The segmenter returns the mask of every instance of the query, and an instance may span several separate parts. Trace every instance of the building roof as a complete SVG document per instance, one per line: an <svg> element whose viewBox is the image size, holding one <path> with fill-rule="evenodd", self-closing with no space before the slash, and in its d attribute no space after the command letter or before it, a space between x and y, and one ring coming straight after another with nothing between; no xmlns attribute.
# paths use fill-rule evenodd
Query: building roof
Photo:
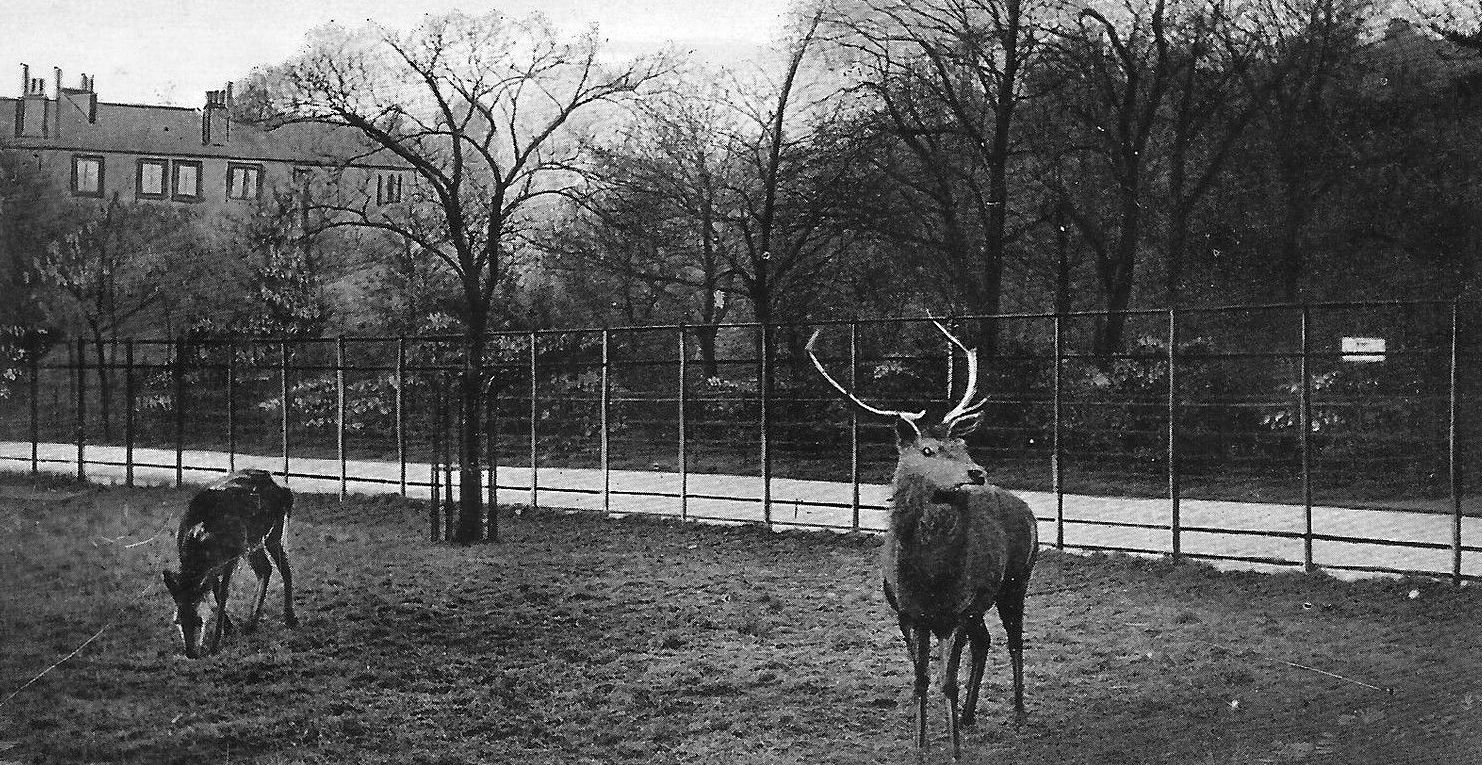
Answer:
<svg viewBox="0 0 1482 765"><path fill-rule="evenodd" d="M205 110L178 107L97 102L95 120L89 120L91 92L64 88L60 99L47 99L48 107L60 109L60 119L51 120L48 137L15 137L9 120L21 99L0 97L0 147L20 149L44 149L80 152L114 152L147 155L209 157L307 164L338 164L350 160L362 167L405 167L403 161L386 151L374 152L365 138L352 128L320 124L288 124L270 130L248 123L231 123L228 136L222 140L218 126L210 143L202 142L202 122Z"/></svg>

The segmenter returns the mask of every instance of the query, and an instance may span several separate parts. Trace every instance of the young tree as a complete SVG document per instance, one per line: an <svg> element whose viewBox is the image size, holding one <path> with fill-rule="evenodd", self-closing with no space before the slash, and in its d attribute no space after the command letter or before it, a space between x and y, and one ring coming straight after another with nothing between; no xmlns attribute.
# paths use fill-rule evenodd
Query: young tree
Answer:
<svg viewBox="0 0 1482 765"><path fill-rule="evenodd" d="M613 114L602 106L621 102L656 86L670 65L664 57L639 58L615 66L605 63L596 30L566 41L538 14L516 19L493 13L478 16L456 13L431 17L406 35L374 26L354 31L332 26L312 34L307 51L277 70L280 122L312 122L348 128L368 144L361 157L402 163L417 179L406 202L388 207L347 198L320 203L329 227L352 226L386 231L437 257L459 280L465 351L460 396L462 416L458 542L473 542L481 534L481 379L494 295L511 274L511 256L527 241L546 197L564 193L572 186L586 119Z"/></svg>
<svg viewBox="0 0 1482 765"><path fill-rule="evenodd" d="M199 297L211 285L241 283L232 277L226 263L212 258L209 248L200 246L200 230L192 211L148 203L122 203L116 197L99 207L83 202L66 207L43 251L38 254L34 267L51 313L50 322L70 336L85 335L92 342L100 390L111 390L108 345L134 328L160 326L162 317L182 316L183 324L206 314L208 301ZM100 414L105 438L111 437L111 396L102 396Z"/></svg>

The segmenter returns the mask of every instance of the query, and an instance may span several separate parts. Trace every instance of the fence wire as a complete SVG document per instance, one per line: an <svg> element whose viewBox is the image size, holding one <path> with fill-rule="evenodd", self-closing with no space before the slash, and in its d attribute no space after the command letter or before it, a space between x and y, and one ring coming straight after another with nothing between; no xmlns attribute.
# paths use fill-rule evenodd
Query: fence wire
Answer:
<svg viewBox="0 0 1482 765"><path fill-rule="evenodd" d="M1450 302L1388 302L1126 312L1122 351L1092 353L1103 313L958 318L957 324L990 321L997 343L982 365L977 393L988 401L984 424L968 443L998 485L1033 496L1052 545L1289 565L1451 575L1456 580L1482 573L1462 532L1475 510L1463 495L1462 474L1478 467L1475 313ZM777 325L765 334L753 324L568 329L494 333L479 375L485 403L478 425L489 504L537 504L785 526L865 530L882 529L895 451L893 424L856 411L823 382L803 349L815 328L821 330L818 353L833 375L879 406L941 414L963 395L964 363L926 318ZM445 500L455 499L465 344L454 337L347 337L343 338L77 341L27 356L0 378L0 438L10 442L0 460L20 470L75 470L78 476L185 483L245 465L267 468L314 491L393 491L432 499L431 535L449 534ZM1353 522L1353 508L1410 514L1427 525L1418 532L1387 513L1377 531ZM1415 552L1401 564L1351 554L1378 546Z"/></svg>

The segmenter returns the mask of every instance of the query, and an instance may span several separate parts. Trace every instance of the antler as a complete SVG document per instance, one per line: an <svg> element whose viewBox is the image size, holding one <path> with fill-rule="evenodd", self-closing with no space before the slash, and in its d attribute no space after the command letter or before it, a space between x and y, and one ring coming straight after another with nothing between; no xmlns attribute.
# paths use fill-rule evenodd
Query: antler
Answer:
<svg viewBox="0 0 1482 765"><path fill-rule="evenodd" d="M826 370L816 353L816 342L821 333L820 329L814 332L805 347L806 352L821 375L832 387L860 408L866 411L877 415L889 417L897 417L911 425L920 437L921 433L916 421L924 416L925 411L917 412L910 412L902 410L887 410L874 407L853 394L832 377Z"/></svg>
<svg viewBox="0 0 1482 765"><path fill-rule="evenodd" d="M942 424L950 428L953 422L977 413L986 405L987 399L980 399L975 403L971 402L977 392L978 359L976 349L970 349L955 336L939 321L932 319L933 323L949 341L964 352L968 365L968 375L963 398L942 418Z"/></svg>

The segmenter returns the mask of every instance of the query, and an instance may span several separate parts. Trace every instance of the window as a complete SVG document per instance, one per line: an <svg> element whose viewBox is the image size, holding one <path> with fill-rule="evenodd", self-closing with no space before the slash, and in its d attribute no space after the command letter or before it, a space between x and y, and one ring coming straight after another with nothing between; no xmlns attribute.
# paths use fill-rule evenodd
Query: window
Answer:
<svg viewBox="0 0 1482 765"><path fill-rule="evenodd" d="M201 197L201 163L197 161L185 161L177 160L173 162L172 198L185 201L198 201Z"/></svg>
<svg viewBox="0 0 1482 765"><path fill-rule="evenodd" d="M165 198L167 194L166 180L167 172L167 161L162 159L139 159L136 181L136 196L142 198Z"/></svg>
<svg viewBox="0 0 1482 765"><path fill-rule="evenodd" d="M71 188L74 195L80 196L103 197L104 161L103 156L89 155L74 155L72 165Z"/></svg>
<svg viewBox="0 0 1482 765"><path fill-rule="evenodd" d="M403 179L400 173L380 173L377 178L377 204L393 204L401 202L403 198Z"/></svg>
<svg viewBox="0 0 1482 765"><path fill-rule="evenodd" d="M227 196L231 199L255 199L261 196L263 166L252 164L228 163L227 184Z"/></svg>

